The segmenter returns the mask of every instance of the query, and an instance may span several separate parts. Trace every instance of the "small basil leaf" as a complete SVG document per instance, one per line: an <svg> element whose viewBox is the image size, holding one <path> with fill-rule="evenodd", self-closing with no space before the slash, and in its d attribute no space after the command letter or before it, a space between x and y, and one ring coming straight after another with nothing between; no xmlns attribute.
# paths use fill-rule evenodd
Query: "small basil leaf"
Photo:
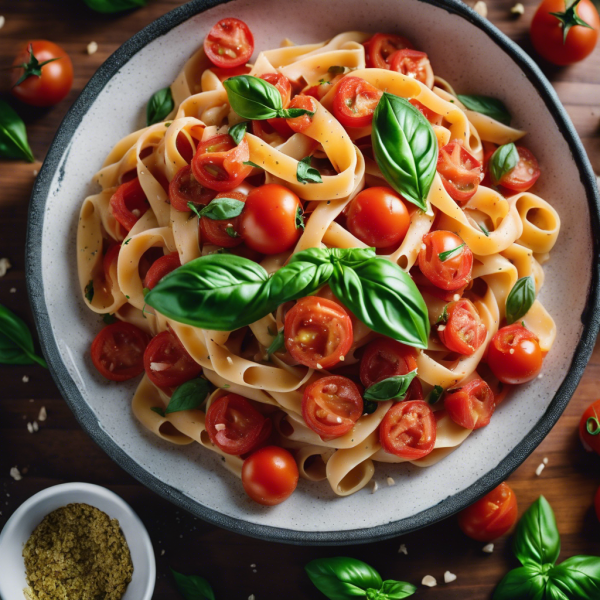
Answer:
<svg viewBox="0 0 600 600"><path fill-rule="evenodd" d="M530 565L517 568L510 571L501 581L494 592L493 600L543 600L547 580L547 576L543 575L539 566Z"/></svg>
<svg viewBox="0 0 600 600"><path fill-rule="evenodd" d="M372 414L378 407L378 403L373 401L365 400L363 398L363 414Z"/></svg>
<svg viewBox="0 0 600 600"><path fill-rule="evenodd" d="M97 12L104 13L113 13L146 6L148 0L84 0L88 7Z"/></svg>
<svg viewBox="0 0 600 600"><path fill-rule="evenodd" d="M148 126L161 122L167 117L174 108L174 103L170 87L168 87L158 91L153 94L148 102L146 110L146 118Z"/></svg>
<svg viewBox="0 0 600 600"><path fill-rule="evenodd" d="M117 322L117 318L114 314L109 313L105 313L102 318L104 323L108 325Z"/></svg>
<svg viewBox="0 0 600 600"><path fill-rule="evenodd" d="M170 569L175 579L178 590L185 599L186 600L215 600L215 595L210 585L206 579L198 576L187 576Z"/></svg>
<svg viewBox="0 0 600 600"><path fill-rule="evenodd" d="M298 206L296 212L295 219L295 223L296 229L305 229L304 214L303 210L301 206Z"/></svg>
<svg viewBox="0 0 600 600"><path fill-rule="evenodd" d="M518 280L513 287L508 295L506 302L506 320L509 325L519 320L529 311L535 300L535 282L533 276L526 276Z"/></svg>
<svg viewBox="0 0 600 600"><path fill-rule="evenodd" d="M152 407L149 409L153 412L154 412L162 417L165 417L165 410L161 407Z"/></svg>
<svg viewBox="0 0 600 600"><path fill-rule="evenodd" d="M242 201L230 198L216 198L203 208L198 211L196 207L192 208L193 203L189 202L188 206L196 213L199 218L205 217L214 220L225 220L232 219L240 215L244 209L245 203Z"/></svg>
<svg viewBox="0 0 600 600"><path fill-rule="evenodd" d="M352 267L357 266L372 258L376 257L376 253L374 248L357 248L341 249L333 248L328 251L343 265Z"/></svg>
<svg viewBox="0 0 600 600"><path fill-rule="evenodd" d="M271 356L270 355L280 350L285 347L284 335L284 331L282 328L277 334L270 345L267 350L267 355Z"/></svg>
<svg viewBox="0 0 600 600"><path fill-rule="evenodd" d="M563 593L565 598L576 600L597 600L600 596L600 558L589 556L575 556L566 560L559 565L551 569L548 573L549 580L547 586Z"/></svg>
<svg viewBox="0 0 600 600"><path fill-rule="evenodd" d="M367 389L363 395L364 399L372 401L402 400L405 396L412 381L417 374L416 369L404 375L398 375L387 378L374 384Z"/></svg>
<svg viewBox="0 0 600 600"><path fill-rule="evenodd" d="M94 295L94 285L93 280L90 280L84 289L84 293L85 297L88 301L90 303L92 302Z"/></svg>
<svg viewBox="0 0 600 600"><path fill-rule="evenodd" d="M45 360L35 354L34 344L32 336L26 324L15 314L4 306L0 305L0 364L15 364L24 365L37 363L47 368Z"/></svg>
<svg viewBox="0 0 600 600"><path fill-rule="evenodd" d="M502 177L516 167L519 161L519 153L514 143L510 143L498 147L490 159L489 166L490 172L493 182L497 184L501 181Z"/></svg>
<svg viewBox="0 0 600 600"><path fill-rule="evenodd" d="M464 106L468 109L490 117L503 124L510 125L511 120L511 116L505 105L499 100L493 97L477 95L459 95L457 97Z"/></svg>
<svg viewBox="0 0 600 600"><path fill-rule="evenodd" d="M560 552L560 539L554 514L550 505L544 497L540 496L529 508L521 518L518 524L513 541L513 551L520 562L525 566L541 567L548 564L554 564Z"/></svg>
<svg viewBox="0 0 600 600"><path fill-rule="evenodd" d="M195 409L202 405L210 391L208 381L202 378L197 378L188 381L176 388L165 411L166 414L187 410Z"/></svg>
<svg viewBox="0 0 600 600"><path fill-rule="evenodd" d="M438 145L436 136L431 125L418 109L404 99L388 93L383 93L373 116L372 137L372 145L376 161L386 181L407 200L423 210L427 209L426 200L435 175L438 156Z"/></svg>
<svg viewBox="0 0 600 600"><path fill-rule="evenodd" d="M314 115L314 111L308 109L294 108L287 109L282 109L278 111L278 117L289 119L296 118L307 114L311 116Z"/></svg>
<svg viewBox="0 0 600 600"><path fill-rule="evenodd" d="M431 391L427 400L430 405L436 404L444 393L444 388L438 385L435 385L433 389Z"/></svg>
<svg viewBox="0 0 600 600"><path fill-rule="evenodd" d="M223 84L227 92L229 102L233 110L244 119L253 120L263 120L277 117L282 108L282 102L281 95L275 86L260 78L248 75L241 75L226 79Z"/></svg>
<svg viewBox="0 0 600 600"><path fill-rule="evenodd" d="M33 163L35 160L28 142L25 124L19 116L6 101L0 99L0 158L19 159L23 159Z"/></svg>
<svg viewBox="0 0 600 600"><path fill-rule="evenodd" d="M323 181L319 171L311 166L311 156L307 156L298 162L296 177L298 182L303 184L310 183L322 183Z"/></svg>
<svg viewBox="0 0 600 600"><path fill-rule="evenodd" d="M251 161L244 161L243 164L251 166L255 168L264 169L261 166Z"/></svg>
<svg viewBox="0 0 600 600"><path fill-rule="evenodd" d="M449 259L459 255L460 253L461 255L462 248L465 247L465 243L463 243L455 248L438 254L439 259L442 263Z"/></svg>
<svg viewBox="0 0 600 600"><path fill-rule="evenodd" d="M436 322L436 325L441 324L446 324L448 320L449 316L448 314L447 307L449 305L445 305L442 312L438 318Z"/></svg>
<svg viewBox="0 0 600 600"><path fill-rule="evenodd" d="M244 121L237 124L230 128L228 132L234 141L237 146L240 143L244 137L247 130L248 122Z"/></svg>
<svg viewBox="0 0 600 600"><path fill-rule="evenodd" d="M414 585L406 582L391 580L382 581L383 583L380 591L382 599L389 600L401 600L414 594L417 589Z"/></svg>
<svg viewBox="0 0 600 600"><path fill-rule="evenodd" d="M315 559L306 565L305 569L313 584L330 600L346 600L357 597L366 597L366 590L370 588L380 589L382 585L381 577L374 569L365 563L356 559L343 557Z"/></svg>

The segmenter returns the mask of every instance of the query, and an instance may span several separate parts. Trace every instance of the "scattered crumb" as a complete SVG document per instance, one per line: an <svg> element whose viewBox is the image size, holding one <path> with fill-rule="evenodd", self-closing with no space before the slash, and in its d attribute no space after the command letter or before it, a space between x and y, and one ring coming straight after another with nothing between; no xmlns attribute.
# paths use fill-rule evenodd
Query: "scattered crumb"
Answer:
<svg viewBox="0 0 600 600"><path fill-rule="evenodd" d="M345 359L345 357L344 356L340 356L339 358L340 359L338 360L343 362Z"/></svg>
<svg viewBox="0 0 600 600"><path fill-rule="evenodd" d="M544 378L543 377L543 374L541 373L540 373L537 378L540 379Z"/></svg>
<svg viewBox="0 0 600 600"><path fill-rule="evenodd" d="M38 421L33 421L32 425L33 431L34 432L38 432L39 430L39 426L37 422Z"/></svg>
<svg viewBox="0 0 600 600"><path fill-rule="evenodd" d="M34 432L32 423L30 422L27 423L27 428L28 432L32 434Z"/></svg>
<svg viewBox="0 0 600 600"><path fill-rule="evenodd" d="M425 575L427 576L424 576L421 583L425 586L430 587L434 587L438 584L436 580L433 576L429 575Z"/></svg>
<svg viewBox="0 0 600 600"><path fill-rule="evenodd" d="M460 296L459 294L455 294L453 295L453 299L456 303L459 299L460 301Z"/></svg>
<svg viewBox="0 0 600 600"><path fill-rule="evenodd" d="M13 288L10 288L9 292L13 294L17 292L15 291L17 291L15 287L11 287Z"/></svg>
<svg viewBox="0 0 600 600"><path fill-rule="evenodd" d="M544 463L540 463L537 468L535 472L537 476L540 476L545 467L545 465Z"/></svg>
<svg viewBox="0 0 600 600"><path fill-rule="evenodd" d="M256 600L255 597L254 593L253 595L252 593L248 598L248 600Z"/></svg>
<svg viewBox="0 0 600 600"><path fill-rule="evenodd" d="M457 578L457 576L449 571L446 571L444 574L444 582L446 583L450 583L456 580Z"/></svg>
<svg viewBox="0 0 600 600"><path fill-rule="evenodd" d="M544 457L542 462L543 462L544 465L547 465L549 461L550 460L546 457Z"/></svg>
<svg viewBox="0 0 600 600"><path fill-rule="evenodd" d="M253 573L257 573L257 569L253 569Z"/></svg>
<svg viewBox="0 0 600 600"><path fill-rule="evenodd" d="M47 412L44 405L40 409L38 417L38 420L43 422L44 421L46 420L47 416Z"/></svg>
<svg viewBox="0 0 600 600"><path fill-rule="evenodd" d="M486 3L482 0L478 0L473 7L473 10L486 19L488 12Z"/></svg>
<svg viewBox="0 0 600 600"><path fill-rule="evenodd" d="M5 22L5 18L4 16L0 16L0 29L4 26Z"/></svg>
<svg viewBox="0 0 600 600"><path fill-rule="evenodd" d="M25 374L22 378L22 382L25 383L29 382L29 377L26 375Z"/></svg>
<svg viewBox="0 0 600 600"><path fill-rule="evenodd" d="M94 40L87 45L87 51L88 55L91 55L97 52L98 48L98 45Z"/></svg>
<svg viewBox="0 0 600 600"><path fill-rule="evenodd" d="M390 487L395 485L395 482L393 478L389 476L388 476L386 480L388 486L390 486Z"/></svg>
<svg viewBox="0 0 600 600"><path fill-rule="evenodd" d="M370 493L374 494L378 489L378 483L375 481L373 481L372 492Z"/></svg>
<svg viewBox="0 0 600 600"><path fill-rule="evenodd" d="M521 3L517 3L510 9L511 14L516 15L523 15L525 11L524 9L524 5Z"/></svg>
<svg viewBox="0 0 600 600"><path fill-rule="evenodd" d="M256 564L251 564L250 567L252 568L256 568Z"/></svg>
<svg viewBox="0 0 600 600"><path fill-rule="evenodd" d="M226 425L222 423L219 423L215 424L215 430L218 431L222 431L226 429Z"/></svg>
<svg viewBox="0 0 600 600"><path fill-rule="evenodd" d="M12 266L8 258L1 258L0 261L0 277L3 277L6 273L11 267Z"/></svg>
<svg viewBox="0 0 600 600"><path fill-rule="evenodd" d="M442 324L438 326L438 332L441 332L445 330L446 326Z"/></svg>
<svg viewBox="0 0 600 600"><path fill-rule="evenodd" d="M318 363L316 364L317 368L318 369L323 369L322 365Z"/></svg>
<svg viewBox="0 0 600 600"><path fill-rule="evenodd" d="M160 555L163 556L165 555L165 551L166 550L162 549Z"/></svg>
<svg viewBox="0 0 600 600"><path fill-rule="evenodd" d="M18 481L22 479L21 473L20 473L18 468L16 466L10 469L10 476L16 481Z"/></svg>
<svg viewBox="0 0 600 600"><path fill-rule="evenodd" d="M489 554L493 553L494 549L494 544L492 543L490 543L488 544L482 548L482 551Z"/></svg>
<svg viewBox="0 0 600 600"><path fill-rule="evenodd" d="M33 172L32 171L34 177L38 177L37 176L39 172L37 169L34 169Z"/></svg>
<svg viewBox="0 0 600 600"><path fill-rule="evenodd" d="M407 555L408 554L406 545L405 544L401 544L399 548L398 553L403 553L401 554Z"/></svg>
<svg viewBox="0 0 600 600"><path fill-rule="evenodd" d="M226 358L228 363L233 366L234 362L231 356L227 356Z"/></svg>

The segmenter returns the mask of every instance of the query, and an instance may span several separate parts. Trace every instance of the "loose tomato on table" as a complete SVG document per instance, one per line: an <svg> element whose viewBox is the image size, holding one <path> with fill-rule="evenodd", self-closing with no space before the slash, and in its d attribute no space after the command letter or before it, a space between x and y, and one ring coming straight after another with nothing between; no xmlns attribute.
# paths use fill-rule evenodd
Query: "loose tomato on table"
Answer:
<svg viewBox="0 0 600 600"><path fill-rule="evenodd" d="M537 336L532 332L520 324L516 323L499 329L490 342L487 353L487 362L494 375L502 382L508 384L521 384L532 380L538 375L542 367L543 357Z"/></svg>
<svg viewBox="0 0 600 600"><path fill-rule="evenodd" d="M302 414L307 426L324 439L333 439L344 435L350 431L363 413L363 400L356 384L346 377L335 375L321 378L305 388L302 403Z"/></svg>
<svg viewBox="0 0 600 600"><path fill-rule="evenodd" d="M248 26L243 21L233 18L225 18L214 25L204 40L204 49L207 56L212 63L217 67L231 69L245 64L250 58L254 50L254 41L253 36Z"/></svg>
<svg viewBox="0 0 600 600"><path fill-rule="evenodd" d="M345 309L334 301L314 296L310 296L301 299L287 312L284 325L284 335L285 347L295 361L311 368L327 369L339 363L348 352L353 340L353 331L351 319Z"/></svg>
<svg viewBox="0 0 600 600"><path fill-rule="evenodd" d="M112 381L125 381L141 374L144 370L144 353L149 341L149 336L139 328L129 323L119 321L104 327L97 335L91 344L91 357L94 365L101 375Z"/></svg>
<svg viewBox="0 0 600 600"><path fill-rule="evenodd" d="M110 199L110 210L117 221L124 227L126 231L130 231L141 216L148 210L149 206L146 196L142 188L138 177L135 178L120 185Z"/></svg>
<svg viewBox="0 0 600 600"><path fill-rule="evenodd" d="M593 451L600 455L600 400L596 400L583 412L579 425L579 433L580 439L586 451L591 452Z"/></svg>
<svg viewBox="0 0 600 600"><path fill-rule="evenodd" d="M522 192L526 191L532 187L539 177L541 173L537 160L531 151L526 148L520 146L516 146L519 156L519 160L516 166L501 177L499 181L493 182L515 192Z"/></svg>
<svg viewBox="0 0 600 600"><path fill-rule="evenodd" d="M477 191L482 176L482 164L465 149L461 142L454 140L439 150L437 170L440 175L444 188L460 207L467 203Z"/></svg>
<svg viewBox="0 0 600 600"><path fill-rule="evenodd" d="M186 165L179 170L171 181L169 185L168 193L170 202L174 209L181 212L188 212L191 210L188 205L188 201L197 204L204 205L211 201L215 196L216 192L201 185L193 175L191 165Z"/></svg>
<svg viewBox="0 0 600 600"><path fill-rule="evenodd" d="M445 309L445 318L442 323L438 328L438 334L443 344L450 350L459 354L467 356L471 355L482 345L486 338L487 329L474 305L468 299L461 299L457 301L449 303Z"/></svg>
<svg viewBox="0 0 600 600"><path fill-rule="evenodd" d="M452 420L459 425L467 429L478 429L489 424L496 405L494 395L489 385L484 381L480 379L475 379L465 384L458 388L447 391L444 400L444 406Z"/></svg>
<svg viewBox="0 0 600 600"><path fill-rule="evenodd" d="M284 501L293 493L297 486L299 474L296 462L290 452L277 446L269 446L252 453L244 462L242 468L242 481L244 489L250 498L262 505L271 506L277 505Z"/></svg>
<svg viewBox="0 0 600 600"><path fill-rule="evenodd" d="M303 133L309 128L312 123L312 115L306 113L300 116L286 119L287 125L296 133ZM291 101L288 107L289 109L294 108L302 109L315 112L317 108L317 102L313 97L301 94L294 97Z"/></svg>
<svg viewBox="0 0 600 600"><path fill-rule="evenodd" d="M365 127L371 124L374 112L383 93L372 85L359 77L345 76L340 82L333 99L333 114L344 127Z"/></svg>
<svg viewBox="0 0 600 600"><path fill-rule="evenodd" d="M430 88L433 88L434 82L434 76L428 56L425 52L405 48L395 52L387 59L391 70L415 79Z"/></svg>
<svg viewBox="0 0 600 600"><path fill-rule="evenodd" d="M481 542L490 542L500 537L508 532L517 520L518 510L516 495L507 483L503 482L497 487L482 498L458 514L458 523L462 531L471 538Z"/></svg>
<svg viewBox="0 0 600 600"><path fill-rule="evenodd" d="M178 252L174 252L161 257L152 264L145 277L143 283L144 288L153 289L162 278L176 269L181 266L181 264Z"/></svg>
<svg viewBox="0 0 600 600"><path fill-rule="evenodd" d="M194 361L177 337L172 331L166 330L152 338L143 355L143 363L146 374L152 383L159 387L176 387L198 376L202 369L200 365Z"/></svg>
<svg viewBox="0 0 600 600"><path fill-rule="evenodd" d="M241 216L225 219L214 219L204 216L199 221L199 229L200 239L224 248L232 248L242 244L243 240L241 236ZM247 196L239 192L225 192L216 195L215 200L225 197L243 202L246 202Z"/></svg>
<svg viewBox="0 0 600 600"><path fill-rule="evenodd" d="M66 97L71 89L73 81L73 69L71 60L65 51L59 46L47 40L35 40L25 44L15 58L11 77L12 85L11 93L21 101L34 106L51 106L56 104Z"/></svg>
<svg viewBox="0 0 600 600"><path fill-rule="evenodd" d="M366 66L372 68L391 69L388 60L396 51L407 48L412 50L413 46L406 38L397 35L381 33L377 33L369 40L365 42L366 56Z"/></svg>

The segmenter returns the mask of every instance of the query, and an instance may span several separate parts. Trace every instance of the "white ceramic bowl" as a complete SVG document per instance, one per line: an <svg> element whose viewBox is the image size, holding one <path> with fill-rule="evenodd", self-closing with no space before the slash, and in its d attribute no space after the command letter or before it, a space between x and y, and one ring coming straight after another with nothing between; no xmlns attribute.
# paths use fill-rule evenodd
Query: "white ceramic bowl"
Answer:
<svg viewBox="0 0 600 600"><path fill-rule="evenodd" d="M562 413L582 374L598 330L598 240L600 236L597 187L591 168L575 131L548 81L522 50L459 0L304 0L300 3L274 0L195 0L169 13L130 40L101 67L67 115L36 182L32 199L27 250L29 291L44 352L59 387L85 430L125 469L160 494L214 524L258 537L295 543L332 544L364 542L389 537L430 524L463 508L504 480L542 440ZM380 491L373 496L367 489L344 499L335 496L325 482L314 484L303 480L290 500L269 509L250 502L238 480L221 468L218 457L196 445L173 447L144 430L131 414L130 403L137 381L124 385L107 382L96 372L89 358L89 347L102 322L86 308L78 292L75 249L77 221L82 199L95 190L89 181L115 142L144 125L144 107L153 92L170 84L214 23L229 15L246 21L254 33L257 51L278 46L286 36L298 43L321 41L345 30L392 31L409 37L417 47L428 52L435 72L450 81L460 93L481 93L504 99L517 125L531 132L524 141L540 161L543 174L533 191L550 201L560 213L563 228L549 263L545 266L546 282L540 298L557 322L558 338L545 362L543 378L520 388L497 411L490 425L470 436L462 446L438 464L426 469L403 465L378 465L375 477ZM394 476L396 487L385 486L387 475Z"/></svg>
<svg viewBox="0 0 600 600"><path fill-rule="evenodd" d="M0 597L4 600L24 600L23 590L27 588L24 561L22 554L23 548L33 531L46 515L59 508L72 503L85 503L100 509L110 517L118 520L130 550L134 570L132 579L122 600L151 600L155 584L156 570L153 548L148 534L142 522L129 505L118 496L106 488L86 483L67 483L54 486L37 493L20 506L10 518L0 534Z"/></svg>

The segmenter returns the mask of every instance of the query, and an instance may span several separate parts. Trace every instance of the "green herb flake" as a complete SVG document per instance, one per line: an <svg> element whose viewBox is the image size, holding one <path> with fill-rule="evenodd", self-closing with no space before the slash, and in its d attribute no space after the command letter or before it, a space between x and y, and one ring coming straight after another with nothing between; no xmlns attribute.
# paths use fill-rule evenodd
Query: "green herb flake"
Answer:
<svg viewBox="0 0 600 600"><path fill-rule="evenodd" d="M277 334L274 338L272 342L267 350L267 355L269 356L279 351L285 347L284 332L282 328Z"/></svg>
<svg viewBox="0 0 600 600"><path fill-rule="evenodd" d="M199 576L189 575L189 576L179 573L171 568L171 572L175 580L177 588L184 600L215 600L215 595L210 585L207 580Z"/></svg>
<svg viewBox="0 0 600 600"><path fill-rule="evenodd" d="M254 167L254 168L263 169L261 166L251 161L244 161L243 164L246 165Z"/></svg>
<svg viewBox="0 0 600 600"><path fill-rule="evenodd" d="M438 385L435 385L433 389L431 391L427 400L427 402L431 405L433 405L437 403L440 399L444 392L444 388Z"/></svg>
<svg viewBox="0 0 600 600"><path fill-rule="evenodd" d="M302 207L298 205L296 212L295 219L295 223L296 229L305 229L304 213Z"/></svg>
<svg viewBox="0 0 600 600"><path fill-rule="evenodd" d="M92 302L94 295L94 283L91 279L85 287L84 292L85 297L88 301L90 303Z"/></svg>
<svg viewBox="0 0 600 600"><path fill-rule="evenodd" d="M144 298L151 290L149 288L145 287L143 288L143 292Z"/></svg>
<svg viewBox="0 0 600 600"><path fill-rule="evenodd" d="M461 254L462 253L462 249L467 244L463 243L462 244L453 249L438 254L438 257L441 262L444 262Z"/></svg>
<svg viewBox="0 0 600 600"><path fill-rule="evenodd" d="M131 240L131 238L126 239L123 243L123 245L128 245Z"/></svg>
<svg viewBox="0 0 600 600"><path fill-rule="evenodd" d="M117 317L113 314L109 313L105 313L102 318L104 323L108 325L112 324L118 321Z"/></svg>
<svg viewBox="0 0 600 600"><path fill-rule="evenodd" d="M486 237L489 237L490 233L489 231L484 224L480 223L477 224Z"/></svg>
<svg viewBox="0 0 600 600"><path fill-rule="evenodd" d="M298 162L296 177L298 182L303 184L310 183L322 183L323 181L321 176L318 170L311 166L311 156L307 156Z"/></svg>
<svg viewBox="0 0 600 600"><path fill-rule="evenodd" d="M439 316L436 322L436 325L442 324L446 324L448 320L448 315L447 306L449 305L445 305L442 312Z"/></svg>
<svg viewBox="0 0 600 600"><path fill-rule="evenodd" d="M232 238L237 238L239 237L239 233L232 227L227 227L225 230L228 236Z"/></svg>

